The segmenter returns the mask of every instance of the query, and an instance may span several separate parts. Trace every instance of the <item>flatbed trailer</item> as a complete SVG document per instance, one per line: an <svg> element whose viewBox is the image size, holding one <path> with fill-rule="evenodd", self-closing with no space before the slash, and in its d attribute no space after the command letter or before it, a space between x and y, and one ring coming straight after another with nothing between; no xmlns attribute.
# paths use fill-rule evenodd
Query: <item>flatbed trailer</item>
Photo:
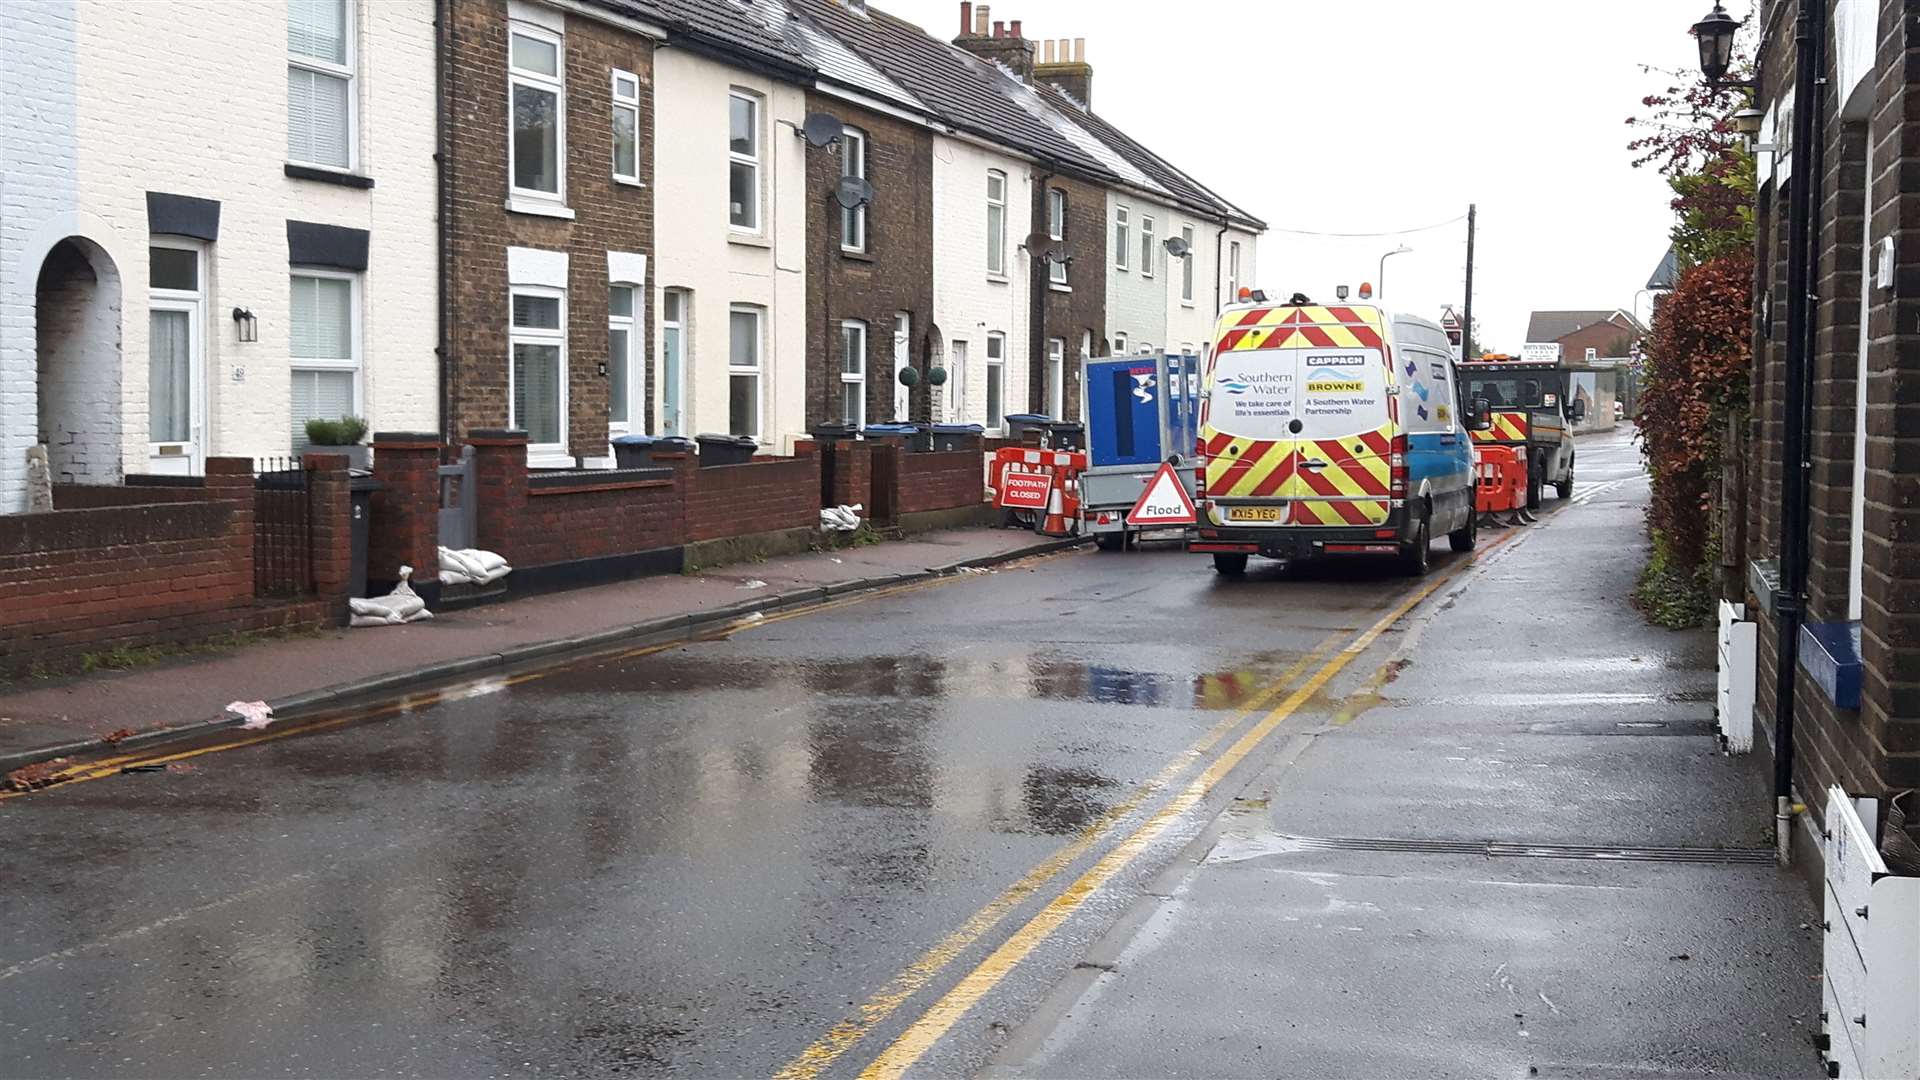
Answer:
<svg viewBox="0 0 1920 1080"><path fill-rule="evenodd" d="M1087 443L1089 463L1078 479L1082 533L1092 535L1102 551L1122 550L1144 535L1164 535L1170 539L1185 539L1192 527L1130 527L1125 519L1163 463L1172 461L1190 500L1196 495L1196 434L1201 358L1195 355L1158 353L1129 357L1111 357L1083 360L1082 382L1087 402Z"/></svg>

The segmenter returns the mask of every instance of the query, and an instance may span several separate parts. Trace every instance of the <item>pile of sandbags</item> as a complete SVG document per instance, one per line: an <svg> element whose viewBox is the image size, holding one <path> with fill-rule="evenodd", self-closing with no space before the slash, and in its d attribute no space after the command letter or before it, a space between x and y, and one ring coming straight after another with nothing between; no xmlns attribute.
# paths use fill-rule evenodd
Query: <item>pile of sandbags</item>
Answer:
<svg viewBox="0 0 1920 1080"><path fill-rule="evenodd" d="M861 519L858 512L863 508L862 503L823 508L820 512L821 529L831 531L855 531L860 527Z"/></svg>
<svg viewBox="0 0 1920 1080"><path fill-rule="evenodd" d="M386 596L374 598L353 598L349 599L351 627L396 625L433 618L426 609L424 600L411 590L409 582L412 572L411 566L401 566L399 570L399 581L394 590Z"/></svg>
<svg viewBox="0 0 1920 1080"><path fill-rule="evenodd" d="M443 585L469 584L482 585L498 580L512 571L504 557L495 553L478 549L451 549L440 546L438 554L440 568L439 577Z"/></svg>

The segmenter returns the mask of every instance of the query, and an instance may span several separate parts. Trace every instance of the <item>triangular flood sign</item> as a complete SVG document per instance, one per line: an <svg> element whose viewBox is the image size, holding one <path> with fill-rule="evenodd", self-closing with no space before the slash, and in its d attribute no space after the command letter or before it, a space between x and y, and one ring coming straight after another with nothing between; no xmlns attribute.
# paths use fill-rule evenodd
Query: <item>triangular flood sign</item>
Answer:
<svg viewBox="0 0 1920 1080"><path fill-rule="evenodd" d="M1133 526L1162 526L1195 524L1197 520L1195 508L1171 463L1164 462L1126 517L1126 524Z"/></svg>

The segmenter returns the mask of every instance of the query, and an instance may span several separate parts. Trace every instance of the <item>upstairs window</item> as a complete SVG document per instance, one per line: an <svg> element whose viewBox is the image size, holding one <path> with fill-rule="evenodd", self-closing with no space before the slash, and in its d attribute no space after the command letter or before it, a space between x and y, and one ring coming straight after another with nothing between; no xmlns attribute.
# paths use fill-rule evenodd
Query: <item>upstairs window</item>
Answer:
<svg viewBox="0 0 1920 1080"><path fill-rule="evenodd" d="M1007 175L999 170L990 170L987 175L987 272L994 276L1004 276L1006 272Z"/></svg>
<svg viewBox="0 0 1920 1080"><path fill-rule="evenodd" d="M562 41L559 36L543 29L514 24L510 31L509 79L510 85L511 136L509 141L510 181L513 193L558 202L562 200L565 145L564 134L564 95Z"/></svg>
<svg viewBox="0 0 1920 1080"><path fill-rule="evenodd" d="M338 170L353 168L354 79L350 0L288 0L288 161Z"/></svg>
<svg viewBox="0 0 1920 1080"><path fill-rule="evenodd" d="M841 173L842 177L867 179L868 140L864 133L848 128L843 134L841 144ZM841 242L843 250L856 253L868 251L867 226L867 206L863 204L852 208L841 208Z"/></svg>
<svg viewBox="0 0 1920 1080"><path fill-rule="evenodd" d="M1129 269L1129 257L1130 245L1129 224L1130 212L1126 206L1116 206L1115 211L1114 241L1115 265L1117 269L1124 271Z"/></svg>
<svg viewBox="0 0 1920 1080"><path fill-rule="evenodd" d="M756 233L760 231L760 138L760 100L749 92L735 91L729 97L729 223L736 230Z"/></svg>
<svg viewBox="0 0 1920 1080"><path fill-rule="evenodd" d="M1141 225L1141 272L1143 277L1151 278L1155 275L1157 260L1155 222L1152 216L1144 216Z"/></svg>
<svg viewBox="0 0 1920 1080"><path fill-rule="evenodd" d="M1064 241L1066 237L1067 196L1065 190L1050 188L1048 192L1048 234L1050 239L1057 242ZM1049 282L1058 285L1065 285L1068 279L1066 262L1062 259L1048 259Z"/></svg>
<svg viewBox="0 0 1920 1080"><path fill-rule="evenodd" d="M612 174L616 181L633 184L640 184L639 151L639 85L637 77L633 73L616 69L612 73Z"/></svg>

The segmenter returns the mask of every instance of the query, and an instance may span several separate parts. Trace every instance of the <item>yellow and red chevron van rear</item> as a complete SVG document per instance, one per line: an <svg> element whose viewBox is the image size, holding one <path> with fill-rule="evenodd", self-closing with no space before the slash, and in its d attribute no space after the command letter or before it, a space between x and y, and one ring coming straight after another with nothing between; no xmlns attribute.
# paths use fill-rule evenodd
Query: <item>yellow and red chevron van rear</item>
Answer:
<svg viewBox="0 0 1920 1080"><path fill-rule="evenodd" d="M1235 572L1249 554L1285 559L1337 554L1420 555L1431 525L1454 527L1459 516L1471 517L1471 445L1455 414L1454 383L1444 337L1435 325L1368 305L1317 305L1297 299L1286 304L1245 303L1226 309L1216 328L1202 397L1199 451L1202 456L1200 521L1189 550L1212 554L1224 572ZM1409 431L1446 442L1433 462L1435 484L1409 471ZM1438 484L1443 505L1437 517L1428 489ZM1399 333L1420 336L1403 350L1396 345ZM1423 480L1420 492L1409 495L1410 480Z"/></svg>

